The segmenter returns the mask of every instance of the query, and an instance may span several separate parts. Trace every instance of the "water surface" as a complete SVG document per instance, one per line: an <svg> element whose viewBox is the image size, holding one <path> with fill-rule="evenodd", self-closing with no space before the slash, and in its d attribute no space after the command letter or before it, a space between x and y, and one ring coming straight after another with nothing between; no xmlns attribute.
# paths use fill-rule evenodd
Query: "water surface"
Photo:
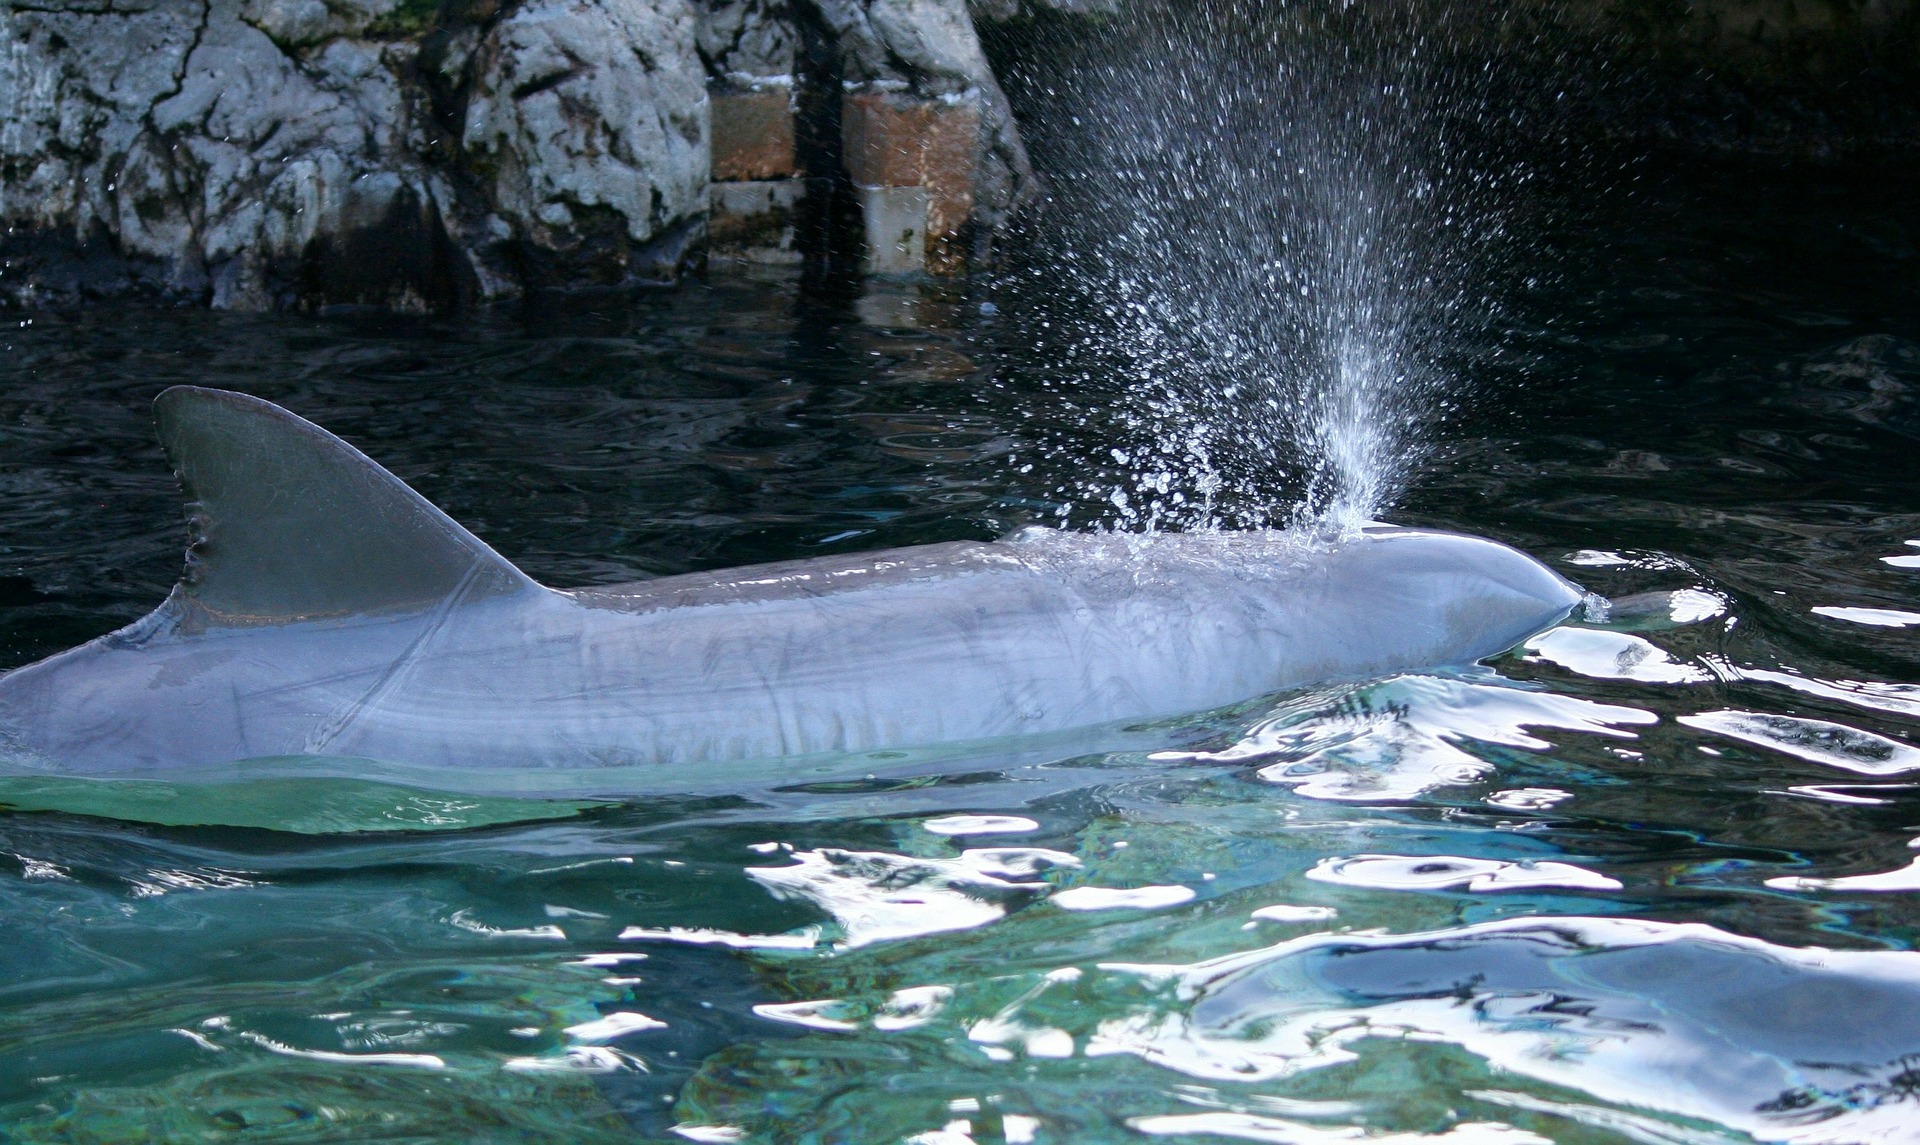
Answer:
<svg viewBox="0 0 1920 1145"><path fill-rule="evenodd" d="M1011 753L910 783L852 777L696 798L493 805L395 784L118 793L90 815L21 809L0 815L0 1139L26 1141L1250 1141L1655 1142L1917 1140L1920 1121L1920 746L1920 213L1910 178L1674 177L1649 168L1631 200L1557 241L1563 273L1517 293L1500 351L1461 355L1477 405L1443 437L1393 519L1478 532L1518 545L1619 604L1482 668L1308 688L1191 721L1192 752L1066 758ZM175 381L238 388L278 401L346 435L543 582L577 586L828 552L994 535L1025 522L1101 515L1085 484L1100 442L1050 382L1049 296L1027 284L875 288L858 300L806 299L791 283L723 276L678 294L592 298L455 321L235 316L131 307L10 318L0 346L0 665L24 663L135 619L165 595L183 543L177 494L150 431L150 398ZM1032 447L1082 437L1084 461Z"/></svg>

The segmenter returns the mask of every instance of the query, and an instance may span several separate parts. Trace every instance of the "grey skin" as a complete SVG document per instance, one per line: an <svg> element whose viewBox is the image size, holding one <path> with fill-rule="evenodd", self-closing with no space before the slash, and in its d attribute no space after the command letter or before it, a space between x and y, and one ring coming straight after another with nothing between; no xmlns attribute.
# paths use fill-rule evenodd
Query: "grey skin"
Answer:
<svg viewBox="0 0 1920 1145"><path fill-rule="evenodd" d="M17 773L146 776L257 757L320 756L469 770L721 763L993 739L1203 711L1312 681L1468 663L1498 653L1562 618L1583 599L1579 589L1527 556L1484 538L1382 526L1334 543L1284 531L1096 536L1030 528L997 542L953 543L687 575L607 588L556 591L537 584L358 450L269 402L223 391L177 386L157 399L158 431L191 500L194 535L182 581L159 609L125 629L0 677L0 766Z"/></svg>

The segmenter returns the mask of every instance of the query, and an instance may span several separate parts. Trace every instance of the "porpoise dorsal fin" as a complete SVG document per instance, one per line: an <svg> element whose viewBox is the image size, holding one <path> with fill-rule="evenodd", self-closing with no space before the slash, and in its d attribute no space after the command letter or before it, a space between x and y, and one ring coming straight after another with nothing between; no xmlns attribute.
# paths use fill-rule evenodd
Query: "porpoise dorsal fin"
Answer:
<svg viewBox="0 0 1920 1145"><path fill-rule="evenodd" d="M269 402L239 393L179 385L160 393L155 406L159 437L189 498L193 534L179 591L207 623L234 625L273 623L308 618L400 611L534 588L532 580L396 477L339 437Z"/></svg>

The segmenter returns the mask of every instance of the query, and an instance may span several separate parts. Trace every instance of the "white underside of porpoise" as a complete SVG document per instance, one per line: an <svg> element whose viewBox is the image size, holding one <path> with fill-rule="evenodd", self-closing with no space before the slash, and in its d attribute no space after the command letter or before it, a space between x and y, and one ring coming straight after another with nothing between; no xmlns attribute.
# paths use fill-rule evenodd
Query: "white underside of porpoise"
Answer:
<svg viewBox="0 0 1920 1145"><path fill-rule="evenodd" d="M994 739L1199 712L1315 681L1469 663L1500 652L1563 617L1582 600L1580 590L1530 557L1484 538L1382 526L1334 540L1281 531L1124 535L1025 530L1001 541L954 543L683 576L608 588L562 592L537 585L347 444L265 402L217 391L174 389L160 399L161 432L200 511L187 579L158 611L126 629L0 678L0 751L44 774L146 774L264 756L313 755L471 768L578 767L736 761Z"/></svg>

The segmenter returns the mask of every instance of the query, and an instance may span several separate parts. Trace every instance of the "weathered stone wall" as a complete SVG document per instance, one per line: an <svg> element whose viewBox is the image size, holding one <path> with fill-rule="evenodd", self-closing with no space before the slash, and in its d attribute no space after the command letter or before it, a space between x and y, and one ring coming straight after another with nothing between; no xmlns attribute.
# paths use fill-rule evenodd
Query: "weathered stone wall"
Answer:
<svg viewBox="0 0 1920 1145"><path fill-rule="evenodd" d="M976 26L1068 13L1126 20L1126 0L0 0L0 304L46 304L140 292L235 308L318 308L347 303L423 311L532 290L667 281L707 256L787 263L854 252L867 272L950 273L966 267L1036 190L1027 153ZM1608 74L1595 105L1620 130L1723 151L1824 155L1920 141L1920 4L1913 0L1526 0L1486 11L1545 62L1583 54Z"/></svg>
<svg viewBox="0 0 1920 1145"><path fill-rule="evenodd" d="M491 208L465 236L472 249L499 253L476 261L492 278L484 284L488 294L510 293L516 284L616 285L631 278L672 278L685 242L674 241L674 231L689 229L703 212L710 151L705 75L695 50L696 12L681 0L531 0L489 28L468 62L460 166L474 185L471 200Z"/></svg>
<svg viewBox="0 0 1920 1145"><path fill-rule="evenodd" d="M669 280L704 253L710 217L719 249L746 257L799 259L794 219L808 200L868 178L914 181L927 205L911 223L921 260L868 259L871 269L908 270L958 268L960 235L1000 225L1031 185L1021 140L960 0L383 0L9 0L0 16L0 299L27 306L141 291L245 309L362 304L413 311L512 295L523 290ZM890 157L875 170L846 171L844 142L814 139L845 121L869 151ZM802 117L806 84L833 79L827 113ZM865 111L869 95L905 117L884 122Z"/></svg>
<svg viewBox="0 0 1920 1145"><path fill-rule="evenodd" d="M1033 194L1031 169L1011 111L989 64L964 0L714 0L700 42L713 90L714 151L711 222L715 252L753 259L787 261L800 257L811 217L815 247L823 242L861 249L864 269L877 272L954 271ZM859 221L837 240L831 236L837 213Z"/></svg>
<svg viewBox="0 0 1920 1145"><path fill-rule="evenodd" d="M685 0L531 0L504 14L489 0L434 6L415 0L52 0L29 3L0 8L0 218L8 229L0 293L26 303L145 288L230 308L358 303L414 310L548 282L573 285L671 273L676 234L703 213L707 160L706 78L695 49L696 14Z"/></svg>

